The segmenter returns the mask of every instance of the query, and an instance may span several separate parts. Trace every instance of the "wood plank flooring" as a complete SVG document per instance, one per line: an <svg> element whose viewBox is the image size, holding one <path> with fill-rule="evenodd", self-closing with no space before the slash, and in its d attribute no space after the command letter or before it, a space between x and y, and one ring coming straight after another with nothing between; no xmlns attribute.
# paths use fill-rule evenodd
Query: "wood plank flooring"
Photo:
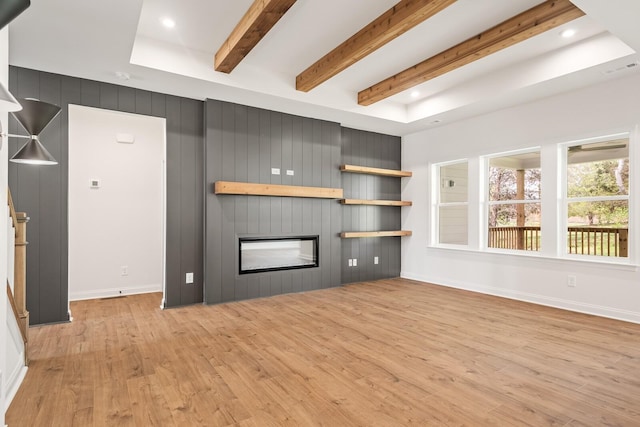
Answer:
<svg viewBox="0 0 640 427"><path fill-rule="evenodd" d="M541 426L640 426L640 325L583 315L499 298L400 279L355 284L344 287L213 306L192 306L161 311L159 293L71 303L73 323L30 328L30 369L6 416L8 426L88 426L95 425L142 426L394 426L398 425Z"/></svg>

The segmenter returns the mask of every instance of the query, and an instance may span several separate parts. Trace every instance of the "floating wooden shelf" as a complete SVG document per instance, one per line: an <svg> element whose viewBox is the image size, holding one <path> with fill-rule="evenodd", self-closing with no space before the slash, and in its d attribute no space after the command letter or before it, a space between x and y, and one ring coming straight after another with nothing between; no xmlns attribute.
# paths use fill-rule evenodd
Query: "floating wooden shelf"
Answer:
<svg viewBox="0 0 640 427"><path fill-rule="evenodd" d="M217 181L214 187L214 193L221 195L225 194L232 195L249 195L270 196L293 197L339 199L343 198L343 189L339 188L308 187L284 185L237 182Z"/></svg>
<svg viewBox="0 0 640 427"><path fill-rule="evenodd" d="M365 174L379 175L383 176L400 177L411 177L413 172L397 170L377 168L344 164L339 167L342 172L347 172Z"/></svg>
<svg viewBox="0 0 640 427"><path fill-rule="evenodd" d="M409 201L382 200L355 199L343 199L339 202L346 205L366 205L389 206L411 206L413 202Z"/></svg>
<svg viewBox="0 0 640 427"><path fill-rule="evenodd" d="M355 238L378 237L383 237L406 236L411 236L413 232L404 230L398 231L384 231L362 232L344 232L340 233L340 238Z"/></svg>

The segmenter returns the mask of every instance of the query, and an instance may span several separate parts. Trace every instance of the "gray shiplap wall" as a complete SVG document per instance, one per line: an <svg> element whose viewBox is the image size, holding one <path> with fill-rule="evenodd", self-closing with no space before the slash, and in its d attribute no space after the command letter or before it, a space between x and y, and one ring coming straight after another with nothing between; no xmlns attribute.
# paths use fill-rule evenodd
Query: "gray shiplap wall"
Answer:
<svg viewBox="0 0 640 427"><path fill-rule="evenodd" d="M206 248L205 255L206 277L205 299L208 304L331 287L341 285L341 261L339 232L342 226L341 205L335 200L253 196L213 195L213 183L217 180L341 188L341 177L339 170L341 133L339 124L213 100L206 100ZM320 236L320 264L319 268L239 275L237 262L238 236L279 236L316 234ZM281 175L271 175L271 168L281 168ZM286 169L295 171L293 176L286 175Z"/></svg>
<svg viewBox="0 0 640 427"><path fill-rule="evenodd" d="M341 250L343 259L342 268L342 282L347 283L400 276L400 256L401 246L400 237L384 237L377 238L342 239ZM362 166L391 169L401 169L401 145L399 137L346 128L342 128L342 163ZM401 225L401 207L377 206L345 205L342 209L342 224L345 231L362 231L399 230ZM366 199L400 200L401 190L401 178L349 173L342 173L342 182L345 198ZM348 267L347 259L357 259L357 267ZM379 257L379 264L374 264L374 256Z"/></svg>
<svg viewBox="0 0 640 427"><path fill-rule="evenodd" d="M68 320L67 246L68 104L73 104L167 118L167 202L166 307L203 302L203 284L206 280L206 302L214 303L329 287L356 281L398 276L400 271L400 238L360 239L339 239L339 231L394 229L400 228L400 209L392 207L343 206L332 200L243 196L214 196L212 186L216 180L240 181L345 188L345 198L400 198L400 179L341 173L337 167L343 163L396 169L400 167L400 142L398 137L342 128L337 124L218 101L200 101L10 66L10 89L17 97L33 97L62 106L61 113L42 134L43 142L61 164L53 167L9 166L9 181L18 210L27 212L31 218L28 228L27 303L33 325ZM321 236L321 267L317 269L262 273L239 277L236 272L237 235L268 235L317 234ZM10 155L16 152L23 140L9 139ZM9 124L9 133L24 133L12 118ZM183 284L186 272L194 272L194 285ZM358 258L358 267L347 268L348 258ZM282 175L270 175L271 167L281 168ZM380 264L373 265L373 256L380 256ZM287 168L296 171L294 176L285 175Z"/></svg>
<svg viewBox="0 0 640 427"><path fill-rule="evenodd" d="M41 136L46 147L59 162L58 166L38 167L9 163L9 182L17 210L26 212L31 219L27 229L29 245L27 251L27 304L32 324L59 322L68 320L68 238L67 217L68 165L68 105L73 104L166 118L167 134L167 233L166 274L167 288L165 304L169 307L202 302L203 276L203 161L203 102L114 85L16 67L10 67L10 91L19 98L35 98L61 106L62 111L45 130ZM10 157L25 142L14 138L9 140ZM9 133L25 133L12 117L9 124ZM185 285L184 279L186 272L194 272L194 285Z"/></svg>

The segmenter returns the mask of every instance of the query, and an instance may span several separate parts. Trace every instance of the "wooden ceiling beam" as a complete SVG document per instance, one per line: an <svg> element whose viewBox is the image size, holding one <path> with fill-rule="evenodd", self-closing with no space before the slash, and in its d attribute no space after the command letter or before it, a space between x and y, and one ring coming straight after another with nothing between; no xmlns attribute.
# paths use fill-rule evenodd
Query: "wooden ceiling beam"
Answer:
<svg viewBox="0 0 640 427"><path fill-rule="evenodd" d="M331 78L384 45L457 1L458 0L402 0L309 67L296 77L296 89L306 93Z"/></svg>
<svg viewBox="0 0 640 427"><path fill-rule="evenodd" d="M214 69L221 72L230 73L248 54L280 19L290 8L297 0L255 0L219 49L215 55L214 64Z"/></svg>
<svg viewBox="0 0 640 427"><path fill-rule="evenodd" d="M583 16L584 12L575 6L568 0L548 0L484 32L407 69L376 84L358 93L358 104L366 106L382 100L489 55Z"/></svg>

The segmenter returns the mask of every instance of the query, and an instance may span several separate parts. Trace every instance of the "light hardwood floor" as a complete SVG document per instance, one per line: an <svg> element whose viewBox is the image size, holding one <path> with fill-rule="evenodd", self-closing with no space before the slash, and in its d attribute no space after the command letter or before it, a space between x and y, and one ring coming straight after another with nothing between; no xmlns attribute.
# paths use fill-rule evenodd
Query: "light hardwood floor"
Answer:
<svg viewBox="0 0 640 427"><path fill-rule="evenodd" d="M73 323L31 328L30 369L7 414L8 426L175 425L299 426L490 425L573 426L640 425L640 325L605 319L400 279L355 284L339 288L212 306L194 306L160 311L160 294L152 294L72 303Z"/></svg>

